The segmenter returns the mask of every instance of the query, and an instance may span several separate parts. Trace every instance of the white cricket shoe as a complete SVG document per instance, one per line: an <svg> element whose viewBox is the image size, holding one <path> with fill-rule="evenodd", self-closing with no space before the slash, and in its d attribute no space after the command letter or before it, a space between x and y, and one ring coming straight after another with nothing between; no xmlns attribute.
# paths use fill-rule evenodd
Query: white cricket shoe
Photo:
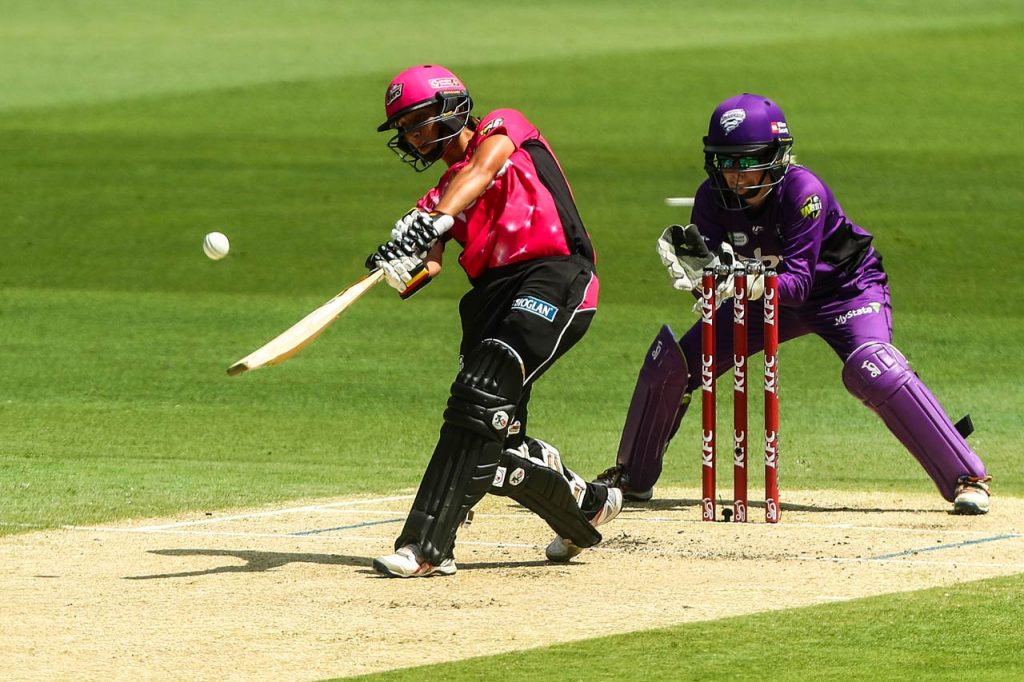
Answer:
<svg viewBox="0 0 1024 682"><path fill-rule="evenodd" d="M410 544L402 547L392 554L380 557L373 561L373 567L375 571L388 577L408 578L413 577L426 577L434 575L453 575L457 569L454 558L447 558L440 564L436 566L426 562L421 558L418 545Z"/></svg>
<svg viewBox="0 0 1024 682"><path fill-rule="evenodd" d="M958 481L955 491L955 496L953 504L953 513L961 515L977 515L989 513L990 505L990 492L987 483L992 479L989 475L983 478L967 476L963 476Z"/></svg>
<svg viewBox="0 0 1024 682"><path fill-rule="evenodd" d="M595 527L602 525L612 520L620 513L623 503L623 494L620 488L609 487L606 502L590 522ZM567 562L582 552L584 548L577 546L569 539L556 535L545 551L547 559L554 562Z"/></svg>

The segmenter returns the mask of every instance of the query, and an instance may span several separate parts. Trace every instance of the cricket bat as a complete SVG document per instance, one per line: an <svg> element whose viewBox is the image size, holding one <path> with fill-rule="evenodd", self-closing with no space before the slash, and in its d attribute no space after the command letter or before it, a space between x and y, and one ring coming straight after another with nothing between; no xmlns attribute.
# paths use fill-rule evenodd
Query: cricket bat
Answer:
<svg viewBox="0 0 1024 682"><path fill-rule="evenodd" d="M361 297L383 279L383 271L378 269L371 272L341 292L269 342L233 364L227 369L227 373L232 376L262 367L281 363L295 355L313 341L347 309Z"/></svg>

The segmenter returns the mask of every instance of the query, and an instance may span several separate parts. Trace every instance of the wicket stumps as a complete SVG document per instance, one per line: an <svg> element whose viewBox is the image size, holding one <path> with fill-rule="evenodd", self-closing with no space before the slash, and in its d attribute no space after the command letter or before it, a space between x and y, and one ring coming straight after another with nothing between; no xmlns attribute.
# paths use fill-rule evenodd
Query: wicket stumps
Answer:
<svg viewBox="0 0 1024 682"><path fill-rule="evenodd" d="M759 262L736 263L732 272L735 285L733 303L733 460L733 520L740 523L748 521L748 392L748 314L749 310L748 287L750 276L764 275L763 311L764 327L764 417L765 521L773 524L779 521L778 455L779 408L778 403L778 273ZM702 323L701 343L702 349L702 521L716 520L716 340L715 317L716 276L729 274L729 270L719 266L703 270L701 301Z"/></svg>

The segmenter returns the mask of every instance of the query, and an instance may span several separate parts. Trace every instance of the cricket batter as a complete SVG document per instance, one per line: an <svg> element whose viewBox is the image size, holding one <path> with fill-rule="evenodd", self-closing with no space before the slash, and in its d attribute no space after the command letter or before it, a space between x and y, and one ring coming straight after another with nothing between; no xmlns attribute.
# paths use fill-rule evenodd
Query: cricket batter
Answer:
<svg viewBox="0 0 1024 682"><path fill-rule="evenodd" d="M849 219L828 186L810 170L793 162L793 138L781 108L763 96L745 93L725 100L713 111L704 143L706 179L696 191L690 225L667 227L658 242L658 251L675 287L699 295L702 270L708 264L732 265L735 260L757 260L778 271L779 343L811 333L821 337L843 361L842 378L847 389L876 413L926 471L956 514L983 514L989 512L989 478L983 463L964 438L970 433L969 418L955 426L898 349L893 346L890 296L881 256L872 245L872 235ZM688 407L691 393L701 386L701 338L699 321L678 342L683 357L666 365L657 338L641 372L620 445L616 464L598 477L598 481L621 486L627 499L649 500L662 468L662 455ZM716 287L724 302L716 313L716 357L732 358L733 275L721 275ZM754 304L749 308L749 353L763 350L763 310ZM763 275L751 278L747 297L757 301L764 292ZM716 377L732 367L732 362L717 362Z"/></svg>
<svg viewBox="0 0 1024 682"><path fill-rule="evenodd" d="M549 561L567 561L602 538L594 528L615 518L622 506L621 490L598 483L588 483L563 465L558 449L527 435L527 408L533 384L584 335L596 311L599 290L594 250L560 166L545 138L518 110L500 108L478 119L471 115L472 100L461 80L443 66L419 65L401 72L388 86L385 96L386 120L377 131L394 131L387 145L418 172L441 160L448 168L438 181L395 226L391 239L367 258L367 267L384 270L386 281L407 299L440 273L443 251L452 241L462 247L458 259L472 286L459 304L462 329L460 368L452 386L438 439L403 529L395 544L395 553L374 560L375 571L393 577L449 575L457 571L453 553L457 529L486 492L510 497L541 516L557 534L545 551Z"/></svg>

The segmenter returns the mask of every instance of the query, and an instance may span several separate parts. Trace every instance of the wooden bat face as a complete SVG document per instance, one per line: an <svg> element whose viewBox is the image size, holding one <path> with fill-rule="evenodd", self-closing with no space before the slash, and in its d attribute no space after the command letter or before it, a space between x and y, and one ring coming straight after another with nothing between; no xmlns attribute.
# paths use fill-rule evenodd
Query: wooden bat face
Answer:
<svg viewBox="0 0 1024 682"><path fill-rule="evenodd" d="M328 327L349 307L380 281L383 277L382 270L375 270L341 292L269 342L233 364L227 369L227 373L232 376L265 366L279 364L292 357L308 345Z"/></svg>

